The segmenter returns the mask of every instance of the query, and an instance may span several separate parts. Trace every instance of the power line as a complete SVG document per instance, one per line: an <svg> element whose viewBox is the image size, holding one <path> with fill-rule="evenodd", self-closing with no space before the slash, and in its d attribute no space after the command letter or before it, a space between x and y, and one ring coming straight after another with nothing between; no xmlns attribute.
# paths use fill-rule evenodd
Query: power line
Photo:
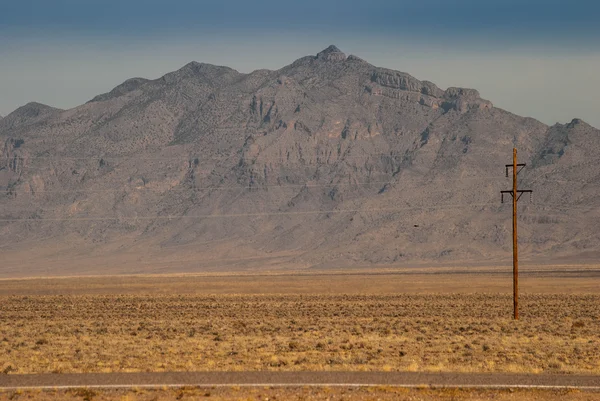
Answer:
<svg viewBox="0 0 600 401"><path fill-rule="evenodd" d="M264 207L264 209L274 209L284 207L293 207L286 204L291 200L286 197L284 198L274 197L267 199L259 199L261 200L243 198L236 200L227 199L230 201L227 205L237 209L244 208L249 208ZM29 202L29 207L16 208L12 208L6 211L12 213L40 213L67 212L72 206L72 204L58 204L53 207L46 208L44 207L37 207ZM413 199L417 202L411 206L407 201L403 207L428 208L436 208L436 206L424 206L429 199ZM87 203L88 199L84 199L82 203L77 204L82 207L77 213L82 213L86 212L85 207L91 203ZM443 207L447 206L454 207L459 205L439 205ZM194 206L202 207L201 203ZM432 192L442 192L445 190L440 190ZM472 201L478 201L478 199L472 199Z"/></svg>
<svg viewBox="0 0 600 401"><path fill-rule="evenodd" d="M197 157L199 161L206 160L226 160L232 158L236 158L243 155L238 153L206 157L199 154L192 153L187 156L146 156L124 155L104 155L100 154L96 155L80 156L75 157L69 156L24 155L22 154L13 154L17 157L29 159L50 159L63 161L66 160L98 160L102 159L107 160L127 159L140 160L171 160L192 161ZM350 148L338 153L337 150L322 154L309 154L308 157L329 157L334 156L346 158L351 157L386 156L393 157L403 157L403 154L394 154L392 150L385 152L372 152L360 154L354 154L360 151ZM489 153L483 152L471 152L468 154L484 154L489 155ZM276 157L287 157L287 154L283 154ZM259 153L256 157L264 154ZM271 154L269 156L275 156Z"/></svg>
<svg viewBox="0 0 600 401"><path fill-rule="evenodd" d="M88 189L58 190L32 190L28 191L20 190L10 190L11 193L72 193L86 192L99 193L117 193L129 190L166 192L175 191L179 192L213 190L259 190L265 188L328 188L352 186L386 185L395 184L400 184L412 182L427 182L428 178L415 178L413 179L401 179L394 181L380 181L339 183L319 184L304 183L300 184L265 184L267 185L260 184L229 186L214 186L181 188L170 188L166 189L154 188L138 187L118 189L104 189L100 190ZM454 180L482 180L495 179L498 177L492 176L490 177L471 177L457 178ZM448 179L440 179L436 181L448 182ZM0 190L8 190L8 187L0 187Z"/></svg>
<svg viewBox="0 0 600 401"><path fill-rule="evenodd" d="M163 220L186 219L202 219L225 218L248 217L262 217L275 216L298 215L340 214L353 213L374 213L389 212L391 213L412 210L437 210L458 208L494 206L494 203L469 204L430 206L413 206L401 208L385 208L363 209L337 209L322 211L308 211L274 212L240 213L216 214L192 215L167 215L145 216L87 217L55 218L30 218L8 219L0 219L0 222L14 222L25 221L29 222L48 221L99 221L126 220Z"/></svg>
<svg viewBox="0 0 600 401"><path fill-rule="evenodd" d="M287 154L283 154L277 155L260 153L256 155L251 156L240 154L234 154L215 156L202 156L198 154L192 154L188 156L146 156L124 155L95 155L75 157L67 156L60 156L28 155L16 154L11 158L5 158L9 160L16 158L30 160L34 160L38 159L43 160L66 161L82 161L119 160L148 161L180 161L186 163L196 161L201 162L205 160L219 160L238 159L241 157L248 157L252 161L257 158L287 158ZM310 154L304 155L298 160L334 158L338 161L342 161L346 159L377 157L403 158L404 154L394 154L392 151L388 152L378 152L358 154L351 149L348 153L337 153L335 150L328 154ZM470 152L470 154L476 153L489 156L489 153L483 152Z"/></svg>
<svg viewBox="0 0 600 401"><path fill-rule="evenodd" d="M570 179L561 179L545 178L533 176L529 176L524 179L519 180L538 184L553 183L571 183L593 184L595 180L591 179L589 181ZM23 167L23 171L31 173L36 172L46 171L51 168L45 167L37 167L33 168L30 166ZM181 160L182 163L188 163L192 160L161 158L156 159L152 158L135 158L134 160ZM55 158L52 160L85 160L89 161L90 158ZM278 163L278 165L295 165L299 164L306 165L306 163L284 161L284 163ZM474 177L472 178L487 179L494 179L498 177L494 176L490 176L488 177ZM342 161L348 158L354 158L349 156L342 158L335 161ZM266 160L261 160L261 163L272 163L272 161ZM358 157L368 157L369 155L365 156L355 156ZM397 156L389 156L393 158ZM468 178L460 178L460 180ZM116 166L121 166L120 164Z"/></svg>
<svg viewBox="0 0 600 401"><path fill-rule="evenodd" d="M446 183L449 181L481 181L493 179L498 182L497 177L492 176L490 177L468 177L448 179L439 178L429 179L425 178L403 179L399 179L395 181L378 181L364 182L317 184L319 183L282 184L258 184L246 185L241 183L236 186L232 185L226 186L209 186L182 188L174 187L165 189L146 187L126 187L119 189L94 189L40 190L14 190L7 187L0 187L0 191L8 191L12 194L28 194L32 195L46 193L120 193L128 191L135 192L190 192L213 191L242 190L281 189L316 188L326 188L362 186L379 185L386 185L412 183L436 182L437 181ZM549 180L545 182L570 182L561 180Z"/></svg>
<svg viewBox="0 0 600 401"><path fill-rule="evenodd" d="M470 176L472 177L440 178L412 178L406 179L400 178L394 181L378 181L356 182L347 183L343 182L338 183L320 184L303 183L297 184L261 184L255 183L251 185L252 189L275 188L301 188L305 187L310 188L349 186L388 185L418 182L451 181L491 180L498 181L498 176ZM103 189L99 190L89 189L47 190L31 190L27 191L21 190L11 190L10 193L66 193L89 192L99 193L108 192L120 192L129 190L166 192L171 191L200 191L209 190L214 191L235 189L250 188L250 186L240 183L240 185L230 185L226 186L220 185L199 187L183 188L170 188L166 189L143 187L130 187L119 189ZM571 180L557 180L549 179L537 184L542 185L545 183L569 183L578 182L592 184L590 182ZM8 187L0 187L0 191L8 190Z"/></svg>
<svg viewBox="0 0 600 401"><path fill-rule="evenodd" d="M570 205L552 204L540 204L536 203L536 206L543 207L541 208L561 209L576 210L593 209L597 211L599 210L599 206L591 205L587 206L583 205L577 206Z"/></svg>
<svg viewBox="0 0 600 401"><path fill-rule="evenodd" d="M414 210L439 210L475 207L498 206L494 203L482 203L480 204L428 206L413 206L401 208L353 209L345 209L318 211L273 212L241 213L217 214L193 215L167 215L145 216L122 216L108 217L104 216L92 217L50 218L28 218L0 219L0 222L24 222L65 221L106 221L129 220L166 220L189 219L205 219L226 218L249 217L264 217L275 216L298 215L342 214L351 213L391 213ZM535 216L548 214L540 213L525 212L520 215ZM554 216L564 216L561 214L554 214ZM54 210L48 209L44 211Z"/></svg>
<svg viewBox="0 0 600 401"><path fill-rule="evenodd" d="M591 205L589 206L572 206L568 205L550 204L536 203L535 204L536 209L544 208L545 209L551 209L560 210L564 209L575 210L581 210L592 209L588 211L600 211L600 207ZM544 214L541 212L526 212L519 213L522 214ZM499 208L504 208L504 206L500 204Z"/></svg>
<svg viewBox="0 0 600 401"><path fill-rule="evenodd" d="M155 156L151 157L125 156L104 156L72 157L44 156L13 155L21 159L33 160L36 159L62 161L82 161L117 160L139 160L150 161L161 160L170 161L193 162L196 158L200 163L204 160L220 160L237 159L245 155L233 154L233 155L205 157L198 155L191 155L187 158L180 156ZM341 160L352 158L367 158L372 156L389 157L402 158L404 155L396 154L391 154L388 152L380 152L360 154L339 154L333 152L330 154L317 155L311 154L302 157L303 159L308 158L328 158L335 157ZM287 155L265 155L268 157L287 158ZM255 158L261 156L260 154L250 157ZM10 160L11 158L6 158Z"/></svg>
<svg viewBox="0 0 600 401"><path fill-rule="evenodd" d="M537 209L543 208L545 210L547 209L562 210L566 209L586 212L587 211L599 211L595 206L589 206L575 207L571 208L567 206L560 205L536 204ZM72 205L58 205L54 208L45 208L33 206L29 208L10 209L8 212L13 213L23 213L28 212L32 213L36 212L50 212L61 211L60 207L63 206L67 208ZM461 205L441 205L439 206L407 206L410 208L435 209L433 210L448 208L454 208ZM244 199L243 202L236 203L235 206L246 206L259 204L257 202L250 200ZM540 211L525 211L520 213L520 215L546 215L547 213ZM475 206L488 205L487 203L483 204L472 204L466 206ZM328 211L315 211L315 213L328 213ZM564 213L555 213L556 216L564 216ZM498 205L499 210L503 208L503 205ZM489 203L489 205L496 206L495 204ZM265 205L261 201L260 205ZM385 211L389 209L381 209ZM276 198L274 201L278 201Z"/></svg>
<svg viewBox="0 0 600 401"><path fill-rule="evenodd" d="M545 179L538 177L532 176L534 177L527 177L526 179L520 180L519 181L520 183L524 181L526 182L539 183L540 180L542 183L546 182L567 183L576 183L591 184L595 183L596 179L590 179L589 181L570 179Z"/></svg>

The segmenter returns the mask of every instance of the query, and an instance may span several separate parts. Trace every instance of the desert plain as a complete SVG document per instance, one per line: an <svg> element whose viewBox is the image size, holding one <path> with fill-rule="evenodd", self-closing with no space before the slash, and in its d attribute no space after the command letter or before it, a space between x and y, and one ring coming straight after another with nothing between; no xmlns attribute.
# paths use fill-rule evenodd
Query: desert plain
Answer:
<svg viewBox="0 0 600 401"><path fill-rule="evenodd" d="M523 269L520 281L520 321L512 320L512 274L507 267L428 268L315 271L205 274L106 276L0 279L0 374L115 372L206 371L357 371L480 372L554 374L600 374L600 271L596 265L530 266ZM429 390L381 388L289 390L273 388L260 391L249 389L180 389L98 392L57 392L16 391L0 393L0 399L77 399L113 397L125 399L194 399L207 394L216 399L348 399L429 399L434 396L450 399L478 399L489 396L489 392L448 390L430 394ZM521 391L524 399L596 399L598 393ZM511 399L515 394L495 389L498 399Z"/></svg>

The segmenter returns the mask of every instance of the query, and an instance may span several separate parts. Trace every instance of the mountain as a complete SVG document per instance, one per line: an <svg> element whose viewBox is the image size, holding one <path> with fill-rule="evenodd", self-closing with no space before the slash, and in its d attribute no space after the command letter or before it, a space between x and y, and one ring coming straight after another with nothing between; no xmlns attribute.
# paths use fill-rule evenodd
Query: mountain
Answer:
<svg viewBox="0 0 600 401"><path fill-rule="evenodd" d="M31 102L19 108L4 118L0 119L0 129L4 132L12 131L21 127L28 126L43 121L53 114L62 110L42 104L34 102Z"/></svg>
<svg viewBox="0 0 600 401"><path fill-rule="evenodd" d="M42 273L70 273L193 271L232 268L337 267L341 266L479 263L504 263L511 257L511 205L500 203L500 190L511 189L503 166L512 162L513 145L527 166L520 174L520 188L534 190L534 203L525 196L520 202L520 247L524 260L581 262L600 254L599 191L595 185L600 177L600 131L578 119L550 127L534 119L519 116L495 107L472 88L442 88L402 72L377 67L332 45L315 56L305 56L276 71L258 70L245 75L227 67L193 62L158 79L133 78L78 107L65 111L32 102L0 120L0 236L4 261L0 275Z"/></svg>

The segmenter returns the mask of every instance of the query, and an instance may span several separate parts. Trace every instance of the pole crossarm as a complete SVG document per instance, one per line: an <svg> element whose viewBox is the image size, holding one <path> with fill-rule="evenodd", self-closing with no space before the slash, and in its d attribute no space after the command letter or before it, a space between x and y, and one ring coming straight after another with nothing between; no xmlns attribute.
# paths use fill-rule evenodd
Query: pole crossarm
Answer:
<svg viewBox="0 0 600 401"><path fill-rule="evenodd" d="M525 167L526 167L526 163L520 163L516 165L517 169L518 167L517 174ZM508 174L509 168L513 168L516 166L512 164L507 164L506 166L505 164L506 172L506 177L508 177Z"/></svg>
<svg viewBox="0 0 600 401"><path fill-rule="evenodd" d="M501 193L501 203L504 203L504 194L509 194L514 197L513 191L511 190L503 190L505 191L500 191ZM530 190L517 190L517 195L518 193L517 200L517 201L520 199L523 193L530 193L530 194L534 191Z"/></svg>

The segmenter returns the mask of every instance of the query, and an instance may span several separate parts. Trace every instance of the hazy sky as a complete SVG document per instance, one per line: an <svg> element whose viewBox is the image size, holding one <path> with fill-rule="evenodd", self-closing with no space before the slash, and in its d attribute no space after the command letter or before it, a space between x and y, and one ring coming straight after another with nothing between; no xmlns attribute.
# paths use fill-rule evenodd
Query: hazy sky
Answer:
<svg viewBox="0 0 600 401"><path fill-rule="evenodd" d="M408 72L420 79L428 79L443 88L450 86L474 87L497 106L521 115L532 116L546 123L567 122L577 116L600 128L600 0L385 0L353 1L305 0L292 2L268 0L50 0L0 0L0 114L5 115L29 101L36 101L63 108L74 107L134 76L156 78L193 60L230 66L244 73L259 68L277 69L305 55L315 54L330 44L335 44L347 53L357 55L376 65Z"/></svg>

